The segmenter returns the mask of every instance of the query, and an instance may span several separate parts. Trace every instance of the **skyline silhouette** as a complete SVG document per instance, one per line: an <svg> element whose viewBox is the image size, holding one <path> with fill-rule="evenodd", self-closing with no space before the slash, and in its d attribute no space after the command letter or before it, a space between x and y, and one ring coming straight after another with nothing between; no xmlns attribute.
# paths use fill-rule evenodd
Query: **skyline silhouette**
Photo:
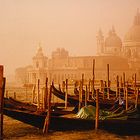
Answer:
<svg viewBox="0 0 140 140"><path fill-rule="evenodd" d="M60 47L64 48L69 51L70 55L75 56L86 56L95 55L97 46L96 43L96 36L99 29L101 28L105 37L107 37L109 31L114 25L117 35L123 40L124 36L132 25L134 17L136 14L137 9L140 4L140 0L116 0L110 0L106 1L102 0L63 0L44 0L40 1L36 0L25 1L13 0L5 0L0 2L0 15L1 19L0 26L0 37L1 47L0 56L1 54L0 64L3 64L4 66L5 75L14 74L15 68L32 64L32 58L35 54L38 48L40 42L44 52L46 56L51 57L51 53Z"/></svg>

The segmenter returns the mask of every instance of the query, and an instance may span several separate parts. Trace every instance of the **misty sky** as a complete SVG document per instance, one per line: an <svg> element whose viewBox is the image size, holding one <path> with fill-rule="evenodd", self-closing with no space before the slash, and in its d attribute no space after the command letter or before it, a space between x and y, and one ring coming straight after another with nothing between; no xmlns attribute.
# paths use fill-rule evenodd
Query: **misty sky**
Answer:
<svg viewBox="0 0 140 140"><path fill-rule="evenodd" d="M46 55L50 57L52 51L59 47L64 47L69 51L71 56L86 55L96 55L96 35L99 28L101 28L105 36L106 37L113 24L115 28L118 35L123 39L125 34L133 23L133 19L136 14L137 8L140 8L140 0L0 0L0 64L3 64L5 67L5 71L6 75L10 74L14 74L14 69L21 66L25 66L32 63L32 58L37 51L39 42L41 42L44 51Z"/></svg>

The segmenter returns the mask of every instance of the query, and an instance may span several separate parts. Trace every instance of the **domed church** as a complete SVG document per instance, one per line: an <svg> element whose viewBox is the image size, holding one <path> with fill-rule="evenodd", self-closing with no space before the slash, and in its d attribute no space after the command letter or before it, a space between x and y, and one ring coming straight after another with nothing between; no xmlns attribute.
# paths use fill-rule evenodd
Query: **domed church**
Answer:
<svg viewBox="0 0 140 140"><path fill-rule="evenodd" d="M138 69L140 69L140 64L139 66L140 62L140 13L138 8L136 16L134 18L133 24L131 28L129 29L124 38L123 44L124 52L125 57L127 57L129 61L129 63L131 68L134 67Z"/></svg>
<svg viewBox="0 0 140 140"><path fill-rule="evenodd" d="M97 55L100 56L119 56L127 59L128 61L129 68L135 70L139 71L140 67L140 32L140 14L139 9L138 9L136 14L134 18L133 24L132 26L125 35L123 40L118 36L113 26L109 32L108 35L104 40L104 37L102 32L100 29L97 35Z"/></svg>
<svg viewBox="0 0 140 140"><path fill-rule="evenodd" d="M97 36L97 55L95 56L70 56L68 51L63 48L59 48L55 50L52 54L51 58L48 58L48 57L44 55L42 47L40 46L38 50L36 55L33 57L32 61L33 63L29 66L31 67L18 68L16 71L16 75L17 79L16 79L20 84L21 78L23 82L24 81L23 76L24 76L28 84L36 84L36 83L39 78L42 84L45 82L45 79L47 76L50 82L53 80L55 83L59 83L61 84L66 78L72 81L75 80L80 80L82 76L83 73L84 75L85 81L91 79L92 79L93 74L92 69L93 58L95 61L95 79L98 80L107 80L107 64L109 64L110 70L110 79L111 81L115 81L117 75L122 76L123 72L125 72L126 76L126 80L132 79L132 75L137 72L137 79L140 80L140 14L138 9L136 15L134 18L133 24L126 34L123 40L121 39L117 33L117 32L113 26L106 37L104 37L101 28L98 32L96 38Z"/></svg>
<svg viewBox="0 0 140 140"><path fill-rule="evenodd" d="M97 50L99 51L96 53L100 56L106 56L104 55L109 56L119 56L121 55L122 47L122 42L120 38L115 31L114 27L112 27L112 28L109 32L107 38L106 36L105 41L101 30L99 30L97 37Z"/></svg>

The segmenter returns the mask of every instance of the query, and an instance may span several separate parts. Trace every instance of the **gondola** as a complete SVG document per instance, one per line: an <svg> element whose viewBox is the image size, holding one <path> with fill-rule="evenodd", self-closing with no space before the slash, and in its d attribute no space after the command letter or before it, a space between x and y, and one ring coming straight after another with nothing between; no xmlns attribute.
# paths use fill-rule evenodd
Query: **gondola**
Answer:
<svg viewBox="0 0 140 140"><path fill-rule="evenodd" d="M14 110L22 111L31 112L29 113L40 114L38 115L42 114L46 115L48 113L44 110L37 109L37 106L33 104L29 103L22 102L14 99L10 97L11 98L4 98L4 108L11 110L16 109ZM76 113L74 109L73 107L73 109L69 111L65 110L61 110L64 108L58 108L54 103L52 106L52 114L56 116L64 115L72 113Z"/></svg>
<svg viewBox="0 0 140 140"><path fill-rule="evenodd" d="M95 120L89 120L81 119L73 117L57 116L52 115L50 121L49 130L65 130L85 130L94 129L95 124ZM113 119L105 120L99 120L99 128L101 129L118 132L122 133L135 134L139 134L140 126L140 120L125 120L117 119L111 118ZM33 113L26 111L21 111L13 109L10 109L4 108L4 114L15 119L31 125L42 129L43 127L46 115L41 115Z"/></svg>
<svg viewBox="0 0 140 140"><path fill-rule="evenodd" d="M113 106L116 100L112 99L111 100L107 99L101 99L100 98L99 103L101 109L108 108L112 107L112 104ZM79 104L79 97L75 95L73 95L67 94L67 101L71 104L75 106ZM57 97L63 100L65 100L65 93L55 88L53 84L52 88L53 87L52 93ZM87 104L89 104L95 106L95 99L91 99L93 100L87 100ZM85 101L85 98L83 98L82 102L84 105ZM125 103L124 104L125 106Z"/></svg>
<svg viewBox="0 0 140 140"><path fill-rule="evenodd" d="M106 88L104 88L104 91L102 91L99 92L99 98L102 98L103 96L103 92L104 92L104 95L107 96L108 91L109 93L109 97L112 98L116 97L116 91L112 89L109 88L109 90ZM135 94L135 90L134 89L128 88L128 96L130 97L134 97L135 96L134 92ZM122 98L124 95L124 91L125 93L124 88L120 88L119 90L118 88L118 95L119 93ZM76 86L74 89L74 94L77 96L79 96L79 91ZM83 92L83 96L85 96L85 92L86 92L83 88L83 90L82 94ZM92 92L89 93L90 99L92 96ZM96 93L96 90L94 90L94 93ZM139 92L140 94L140 91Z"/></svg>
<svg viewBox="0 0 140 140"><path fill-rule="evenodd" d="M128 88L128 95L130 96L134 95L135 91L135 90ZM124 88L120 88L119 90L118 88L118 92L119 92L121 96L123 96L125 91L124 92ZM109 93L113 95L116 95L116 91L115 91L111 89L109 89ZM106 87L104 90L105 94L106 93L108 92Z"/></svg>
<svg viewBox="0 0 140 140"><path fill-rule="evenodd" d="M26 102L19 101L10 97L8 98L4 98L4 107L7 108L17 109L21 110L25 110L32 111L33 112L37 110L37 106L33 104L29 103L24 103Z"/></svg>

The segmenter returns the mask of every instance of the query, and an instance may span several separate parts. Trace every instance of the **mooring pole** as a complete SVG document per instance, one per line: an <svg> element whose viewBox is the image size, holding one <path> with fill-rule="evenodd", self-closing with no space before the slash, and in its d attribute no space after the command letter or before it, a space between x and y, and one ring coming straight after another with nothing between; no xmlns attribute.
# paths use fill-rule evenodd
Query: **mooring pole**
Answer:
<svg viewBox="0 0 140 140"><path fill-rule="evenodd" d="M105 85L103 80L102 79L103 84L102 82L102 88L103 96L103 100L105 100Z"/></svg>
<svg viewBox="0 0 140 140"><path fill-rule="evenodd" d="M126 110L128 110L128 87L124 88L127 89L125 91L126 103Z"/></svg>
<svg viewBox="0 0 140 140"><path fill-rule="evenodd" d="M134 79L134 84L135 94L135 96L137 91L136 90L136 84L137 86L136 81L136 74L135 72Z"/></svg>
<svg viewBox="0 0 140 140"><path fill-rule="evenodd" d="M14 98L16 101L16 92L14 92Z"/></svg>
<svg viewBox="0 0 140 140"><path fill-rule="evenodd" d="M49 129L50 122L51 114L51 101L52 91L52 87L53 83L50 87L50 91L48 93L48 99L47 104L48 102L48 108L47 115L45 119L43 130L43 133L48 133Z"/></svg>
<svg viewBox="0 0 140 140"><path fill-rule="evenodd" d="M65 85L66 87L65 82L64 80L62 83L62 91L64 94L65 90Z"/></svg>
<svg viewBox="0 0 140 140"><path fill-rule="evenodd" d="M65 109L67 109L67 100L68 96L67 98L68 94L68 79L66 79L66 86L65 99Z"/></svg>
<svg viewBox="0 0 140 140"><path fill-rule="evenodd" d="M37 92L37 106L38 104L37 108L40 109L40 80L38 78L38 82L37 85L38 83Z"/></svg>
<svg viewBox="0 0 140 140"><path fill-rule="evenodd" d="M6 98L8 98L8 89L6 92Z"/></svg>
<svg viewBox="0 0 140 140"><path fill-rule="evenodd" d="M125 73L123 71L123 87L125 87Z"/></svg>
<svg viewBox="0 0 140 140"><path fill-rule="evenodd" d="M90 89L91 83L90 85L91 81L89 78L88 90L87 100L91 99L90 98Z"/></svg>
<svg viewBox="0 0 140 140"><path fill-rule="evenodd" d="M102 94L102 99L104 100L105 97L104 92L104 87L103 80L100 80L100 90Z"/></svg>
<svg viewBox="0 0 140 140"><path fill-rule="evenodd" d="M97 130L99 125L99 89L97 89L96 92L96 110L95 123L95 130Z"/></svg>
<svg viewBox="0 0 140 140"><path fill-rule="evenodd" d="M138 100L139 92L139 88L137 88L136 95L135 108L137 108L138 104Z"/></svg>
<svg viewBox="0 0 140 140"><path fill-rule="evenodd" d="M79 105L78 110L82 109L81 108L82 100L82 81L80 81L79 92Z"/></svg>
<svg viewBox="0 0 140 140"><path fill-rule="evenodd" d="M100 91L103 92L103 80L100 80Z"/></svg>
<svg viewBox="0 0 140 140"><path fill-rule="evenodd" d="M121 77L120 75L120 90L123 86L122 75Z"/></svg>
<svg viewBox="0 0 140 140"><path fill-rule="evenodd" d="M125 73L123 71L123 87L122 88L124 92L123 91L124 95L124 99L126 95L125 88L126 87L125 80Z"/></svg>
<svg viewBox="0 0 140 140"><path fill-rule="evenodd" d="M4 139L3 138L3 102L4 98L3 85L3 67L4 66L0 65L0 140Z"/></svg>
<svg viewBox="0 0 140 140"><path fill-rule="evenodd" d="M35 91L36 85L33 85L32 92L32 103L34 103L35 93Z"/></svg>
<svg viewBox="0 0 140 140"><path fill-rule="evenodd" d="M117 74L116 81L116 97L118 97L119 85L119 76Z"/></svg>
<svg viewBox="0 0 140 140"><path fill-rule="evenodd" d="M83 97L84 93L83 95L84 91L84 88L83 90L84 84L84 74L82 74L82 83L81 84L82 88L81 86L82 90L81 99L83 102Z"/></svg>
<svg viewBox="0 0 140 140"><path fill-rule="evenodd" d="M92 77L93 75L92 80L92 98L94 98L94 93L95 95L94 91L95 83L95 59L93 59L93 66L92 73L93 71Z"/></svg>
<svg viewBox="0 0 140 140"><path fill-rule="evenodd" d="M119 88L118 93L119 91L118 95L119 93L119 98L121 98L121 88L120 90L121 86L121 82L120 81L121 81L119 76L119 87L118 90Z"/></svg>
<svg viewBox="0 0 140 140"><path fill-rule="evenodd" d="M87 85L86 85L85 98L85 106L87 106L87 99L88 89Z"/></svg>
<svg viewBox="0 0 140 140"><path fill-rule="evenodd" d="M110 87L109 74L109 64L107 64L107 98L108 100L110 98L109 93L110 95Z"/></svg>
<svg viewBox="0 0 140 140"><path fill-rule="evenodd" d="M45 88L44 99L44 110L48 109L47 108L47 104L48 92L48 78L46 78Z"/></svg>

